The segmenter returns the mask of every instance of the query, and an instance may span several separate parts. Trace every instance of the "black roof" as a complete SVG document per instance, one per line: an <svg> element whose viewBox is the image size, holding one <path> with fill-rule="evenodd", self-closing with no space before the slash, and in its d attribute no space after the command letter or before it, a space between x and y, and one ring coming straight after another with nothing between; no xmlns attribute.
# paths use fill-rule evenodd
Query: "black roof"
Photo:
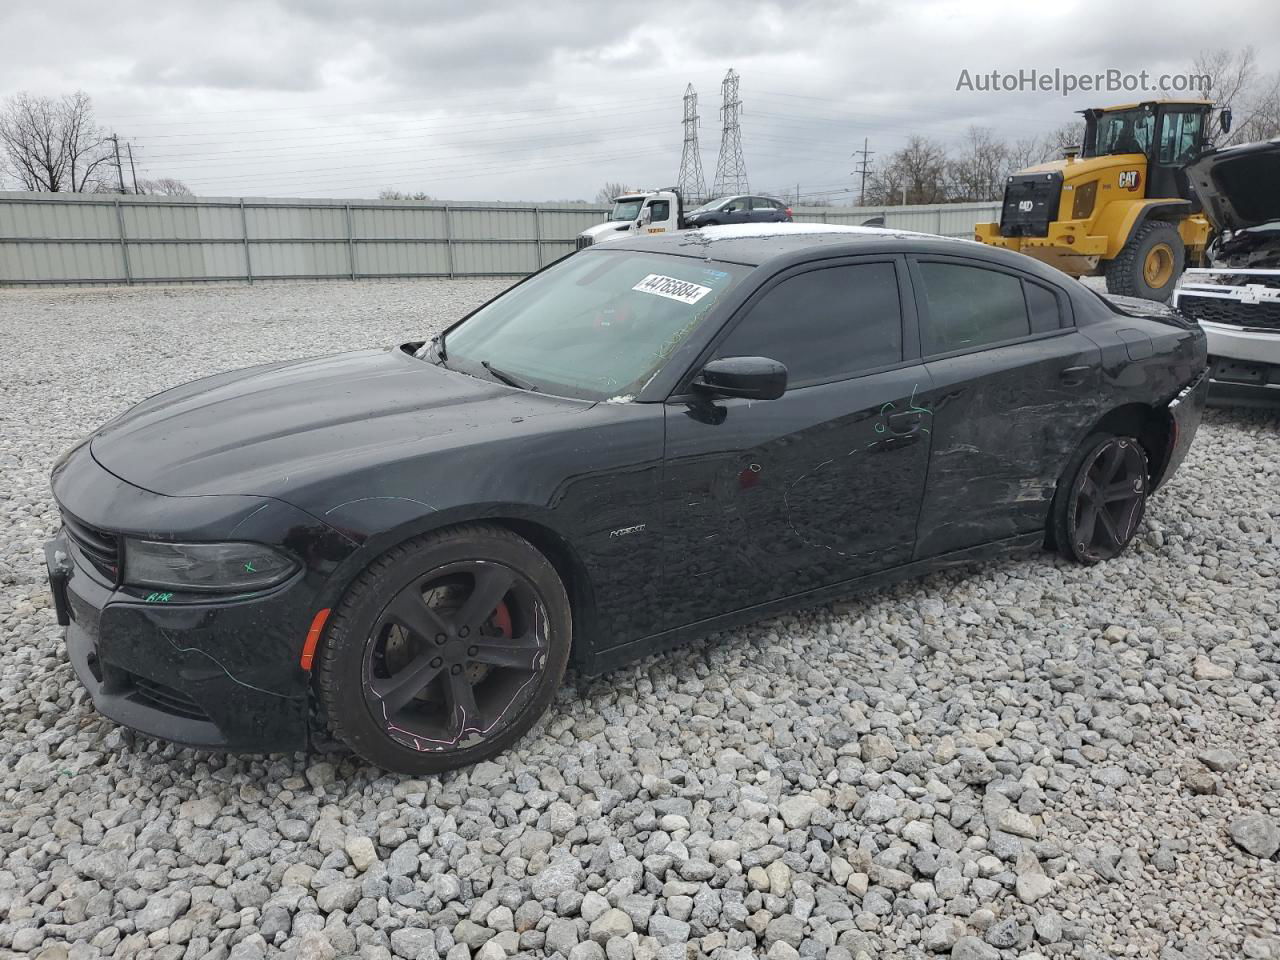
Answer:
<svg viewBox="0 0 1280 960"><path fill-rule="evenodd" d="M1022 254L970 241L891 229L874 228L804 230L805 224L759 224L739 230L733 227L682 231L666 234L620 238L597 245L595 249L621 249L700 257L751 266L769 265L784 266L783 261L803 261L817 255L823 257L894 252L936 253L986 260L1050 278L1060 283L1064 275Z"/></svg>

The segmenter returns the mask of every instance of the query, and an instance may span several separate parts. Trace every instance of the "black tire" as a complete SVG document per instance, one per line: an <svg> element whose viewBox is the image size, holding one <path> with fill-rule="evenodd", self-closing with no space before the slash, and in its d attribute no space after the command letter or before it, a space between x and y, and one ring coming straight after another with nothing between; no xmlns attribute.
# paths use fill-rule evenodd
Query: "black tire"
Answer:
<svg viewBox="0 0 1280 960"><path fill-rule="evenodd" d="M1142 224L1122 249L1118 256L1104 265L1107 291L1119 295L1135 297L1161 302L1168 301L1185 266L1186 252L1176 226L1166 221L1152 220ZM1159 284L1153 285L1144 272L1148 259L1162 246L1166 248L1172 260L1167 278L1161 277Z"/></svg>
<svg viewBox="0 0 1280 960"><path fill-rule="evenodd" d="M1049 541L1064 557L1089 565L1118 556L1132 540L1143 517L1150 484L1148 458L1137 438L1100 432L1089 436L1072 457L1059 481L1050 513Z"/></svg>
<svg viewBox="0 0 1280 960"><path fill-rule="evenodd" d="M529 541L502 527L470 523L421 536L388 550L357 577L330 619L318 655L317 688L334 735L362 758L388 770L408 774L437 773L479 762L506 749L527 733L549 706L561 682L570 653L573 620L565 587L551 564ZM487 613L478 609L498 597Z"/></svg>

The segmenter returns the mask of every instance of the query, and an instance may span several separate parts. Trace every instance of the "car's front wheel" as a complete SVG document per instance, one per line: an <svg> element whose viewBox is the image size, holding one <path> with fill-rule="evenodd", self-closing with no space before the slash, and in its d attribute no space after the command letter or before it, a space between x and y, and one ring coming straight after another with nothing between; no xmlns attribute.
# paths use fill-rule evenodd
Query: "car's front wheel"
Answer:
<svg viewBox="0 0 1280 960"><path fill-rule="evenodd" d="M1086 439L1069 463L1059 484L1051 512L1052 540L1063 555L1082 563L1092 564L1118 556L1132 540L1144 514L1149 485L1148 459L1140 442L1133 437L1096 433Z"/></svg>
<svg viewBox="0 0 1280 960"><path fill-rule="evenodd" d="M388 770L412 774L435 773L478 762L504 750L524 735L547 709L560 683L569 657L572 628L570 607L564 586L550 562L527 541L503 527L467 525L427 534L387 551L358 577L331 618L319 656L318 687L333 732L357 754Z"/></svg>

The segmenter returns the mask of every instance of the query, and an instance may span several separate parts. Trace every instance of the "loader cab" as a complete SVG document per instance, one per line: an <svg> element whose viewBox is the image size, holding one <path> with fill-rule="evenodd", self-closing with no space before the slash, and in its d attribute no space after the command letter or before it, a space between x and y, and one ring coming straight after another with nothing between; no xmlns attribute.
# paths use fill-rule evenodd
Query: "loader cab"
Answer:
<svg viewBox="0 0 1280 960"><path fill-rule="evenodd" d="M1191 188L1184 167L1211 146L1208 135L1212 101L1155 101L1082 111L1086 125L1081 154L1084 158L1141 154L1146 160L1146 171L1134 171L1143 182L1125 186L1141 196L1149 198L1180 198L1191 202L1193 210L1200 210L1199 202Z"/></svg>

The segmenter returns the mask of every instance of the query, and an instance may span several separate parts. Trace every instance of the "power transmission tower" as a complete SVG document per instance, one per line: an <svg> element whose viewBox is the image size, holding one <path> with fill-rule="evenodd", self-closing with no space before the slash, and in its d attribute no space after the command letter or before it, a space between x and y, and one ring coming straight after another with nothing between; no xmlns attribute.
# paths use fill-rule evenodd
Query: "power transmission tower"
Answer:
<svg viewBox="0 0 1280 960"><path fill-rule="evenodd" d="M677 185L685 201L701 202L707 199L705 179L700 157L700 151L697 132L699 119L697 111L697 94L690 82L683 97L684 109L683 127L684 131L683 149Z"/></svg>
<svg viewBox="0 0 1280 960"><path fill-rule="evenodd" d="M742 149L740 125L739 119L742 103L738 95L739 77L732 68L727 73L722 84L722 105L721 112L723 125L722 138L712 193L716 197L749 192L749 188Z"/></svg>
<svg viewBox="0 0 1280 960"><path fill-rule="evenodd" d="M874 155L874 151L868 151L868 138L864 138L864 146L861 151L855 150L851 156L860 156L861 158L855 171L861 175L859 206L865 206L865 186L866 178L869 167L868 160L870 156Z"/></svg>

